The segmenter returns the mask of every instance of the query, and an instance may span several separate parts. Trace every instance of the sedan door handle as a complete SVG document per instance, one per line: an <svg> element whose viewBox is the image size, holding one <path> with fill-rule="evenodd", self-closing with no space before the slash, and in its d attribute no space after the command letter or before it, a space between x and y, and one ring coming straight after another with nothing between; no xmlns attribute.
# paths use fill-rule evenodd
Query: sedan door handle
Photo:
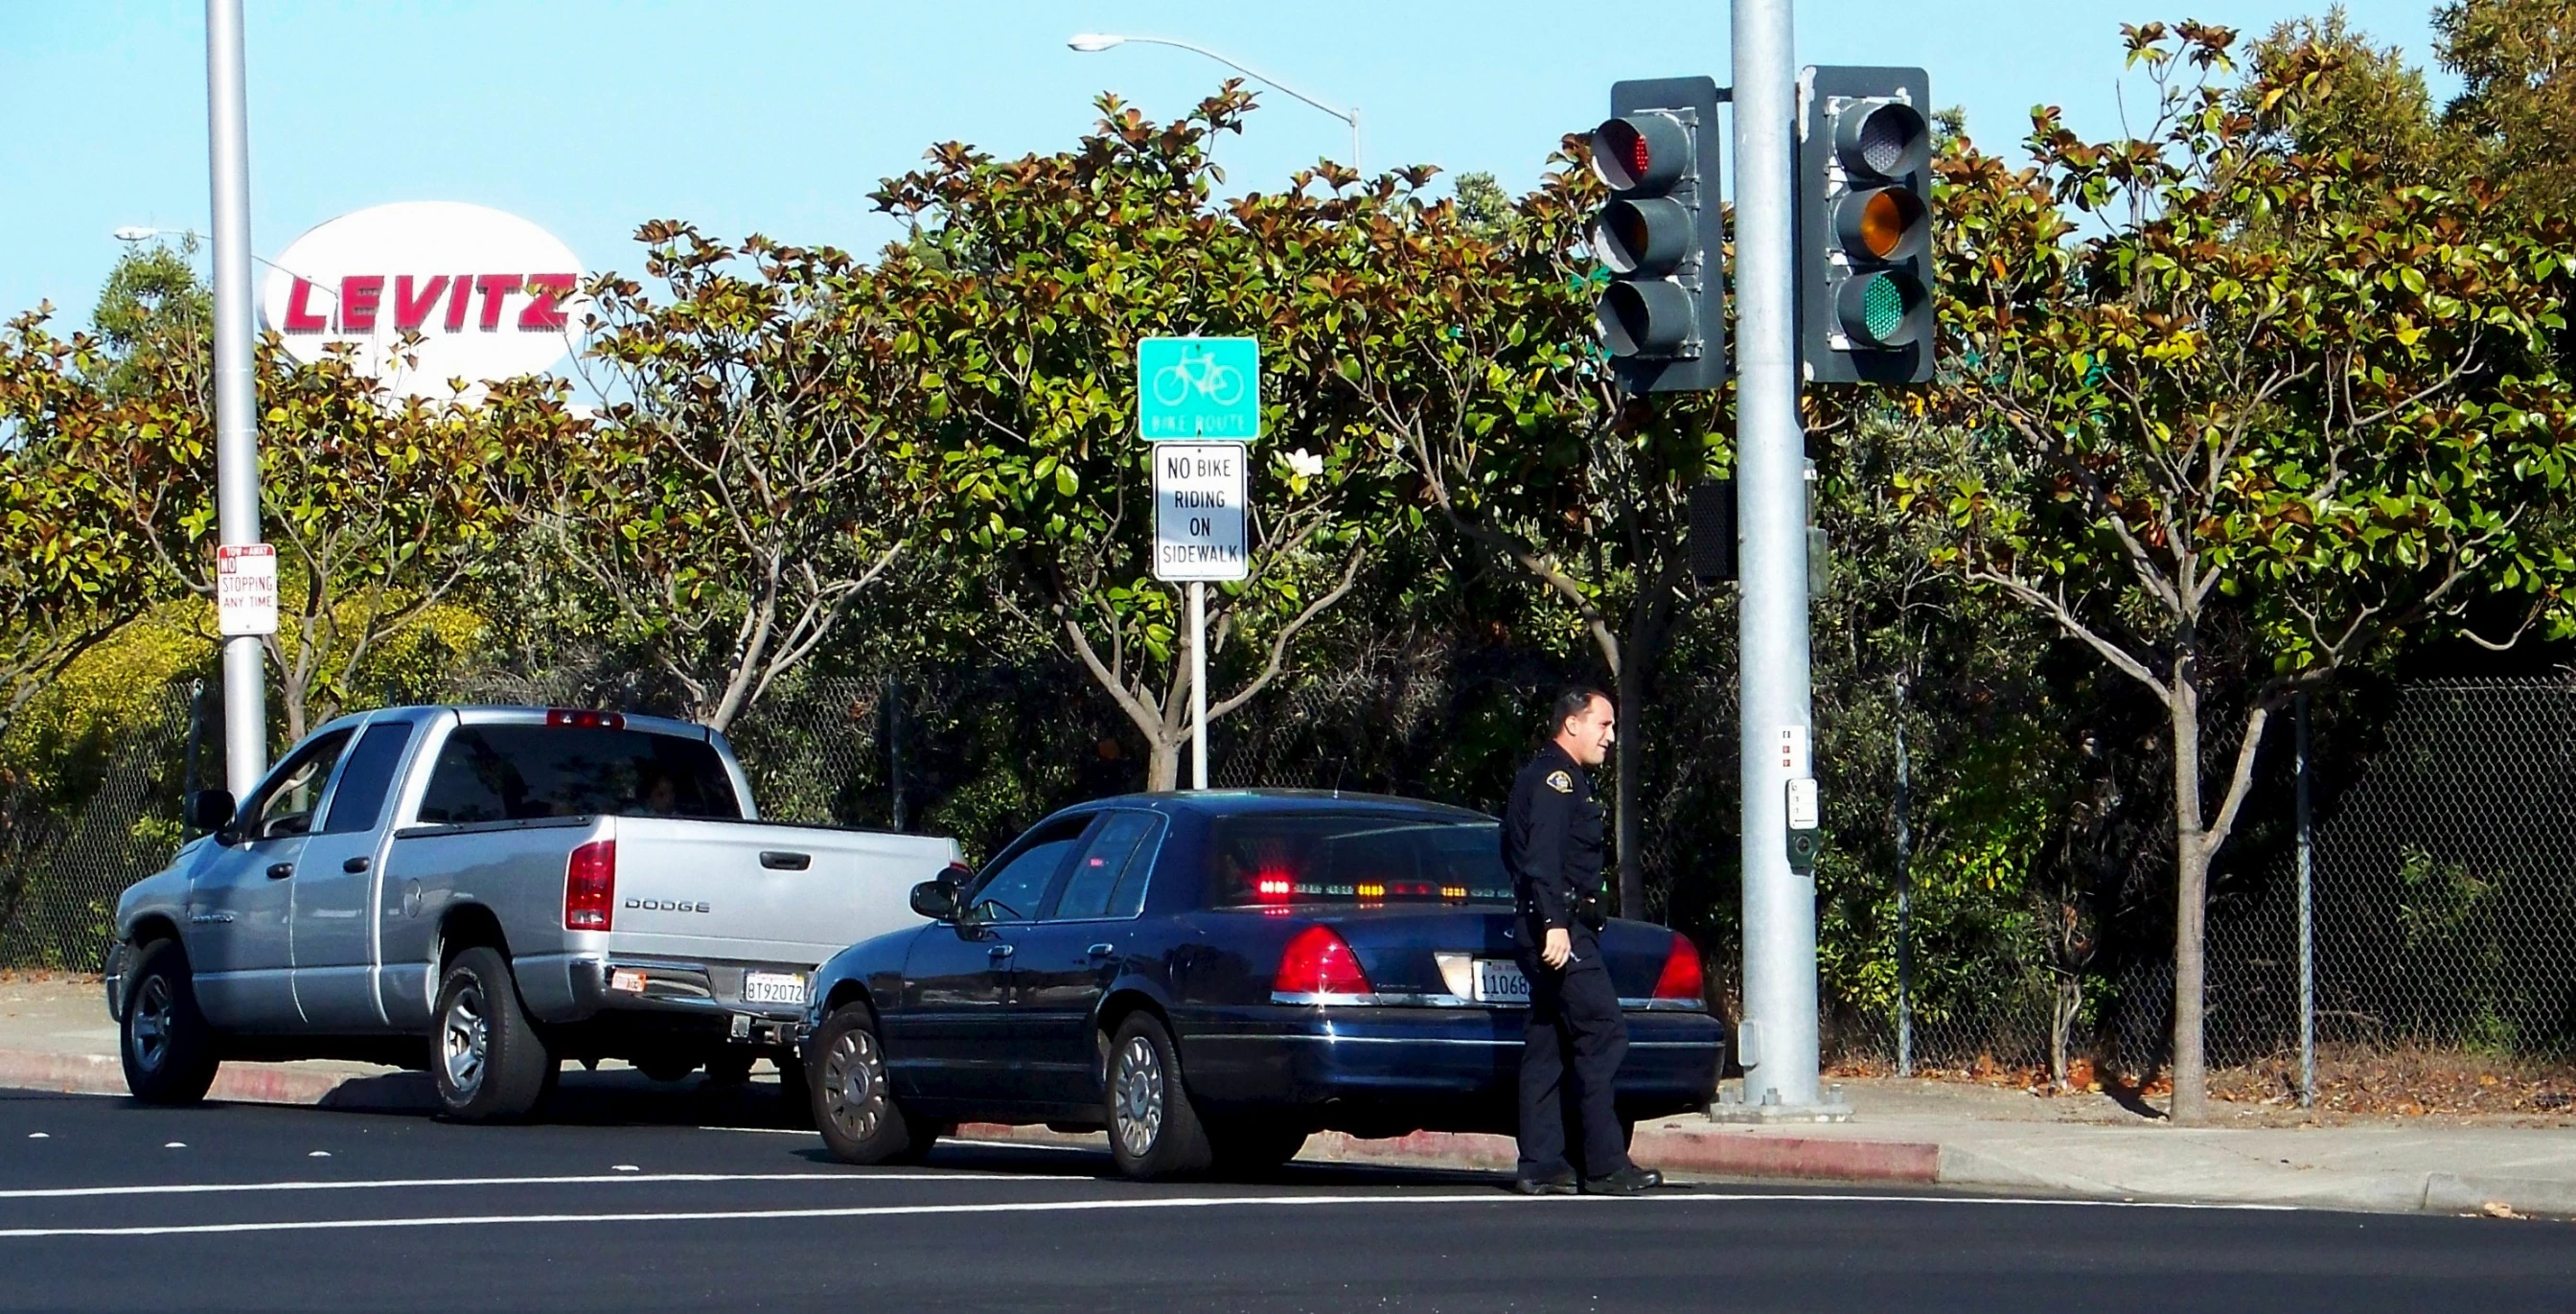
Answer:
<svg viewBox="0 0 2576 1314"><path fill-rule="evenodd" d="M762 851L759 856L762 867L773 870L790 870L801 871L810 868L811 856L805 853L782 851Z"/></svg>
<svg viewBox="0 0 2576 1314"><path fill-rule="evenodd" d="M367 856L355 856L344 860L342 866L344 872L353 874L362 873L368 870L371 864L371 858Z"/></svg>
<svg viewBox="0 0 2576 1314"><path fill-rule="evenodd" d="M291 862L279 862L271 865L266 869L266 876L272 880L278 880L290 878L295 868Z"/></svg>
<svg viewBox="0 0 2576 1314"><path fill-rule="evenodd" d="M1087 950L1087 956L1095 959L1108 957L1114 954L1115 950L1114 944L1104 942L1091 945Z"/></svg>
<svg viewBox="0 0 2576 1314"><path fill-rule="evenodd" d="M991 946L988 951L989 957L995 960L1007 959L1015 953L1015 945L1005 943Z"/></svg>

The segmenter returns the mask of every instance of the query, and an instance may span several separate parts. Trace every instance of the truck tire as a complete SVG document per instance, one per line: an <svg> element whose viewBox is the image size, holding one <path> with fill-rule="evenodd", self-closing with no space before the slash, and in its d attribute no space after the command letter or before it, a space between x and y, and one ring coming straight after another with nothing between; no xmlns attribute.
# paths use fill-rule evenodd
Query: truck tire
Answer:
<svg viewBox="0 0 2576 1314"><path fill-rule="evenodd" d="M1206 1128L1186 1091L1175 1047L1165 1026L1153 1015L1141 1012L1126 1018L1115 1034L1108 1059L1105 1119L1114 1162L1123 1175L1141 1181L1205 1172L1215 1159Z"/></svg>
<svg viewBox="0 0 2576 1314"><path fill-rule="evenodd" d="M129 1091L140 1102L157 1105L189 1105L202 1101L220 1065L213 1030L201 1013L194 996L191 971L181 944L166 938L148 945L139 955L120 1028L120 1056Z"/></svg>
<svg viewBox="0 0 2576 1314"><path fill-rule="evenodd" d="M457 1121L481 1123L524 1119L540 1105L546 1092L548 1072L559 1066L526 1016L507 965L497 950L478 946L459 953L449 965L440 990L432 1024L432 1075L443 1114Z"/></svg>
<svg viewBox="0 0 2576 1314"><path fill-rule="evenodd" d="M815 1042L816 1069L806 1074L814 1123L835 1157L857 1165L917 1162L928 1153L937 1137L937 1128L908 1117L891 1094L873 1014L864 1004L852 1003L838 1009L823 1023Z"/></svg>

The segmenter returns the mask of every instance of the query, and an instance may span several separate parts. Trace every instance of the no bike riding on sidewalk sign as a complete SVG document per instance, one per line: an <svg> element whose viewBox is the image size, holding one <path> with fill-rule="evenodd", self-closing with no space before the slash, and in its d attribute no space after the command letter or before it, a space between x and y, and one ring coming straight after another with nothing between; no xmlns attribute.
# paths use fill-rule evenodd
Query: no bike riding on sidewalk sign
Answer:
<svg viewBox="0 0 2576 1314"><path fill-rule="evenodd" d="M1151 452L1156 512L1153 574L1162 581L1237 581L1248 575L1247 495L1249 449L1242 443L1166 443L1155 444Z"/></svg>

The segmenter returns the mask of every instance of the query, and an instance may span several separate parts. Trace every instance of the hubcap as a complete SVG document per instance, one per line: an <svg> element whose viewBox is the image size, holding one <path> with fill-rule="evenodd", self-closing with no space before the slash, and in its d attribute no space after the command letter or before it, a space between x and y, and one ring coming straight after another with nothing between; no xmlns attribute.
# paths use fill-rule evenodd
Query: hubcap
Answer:
<svg viewBox="0 0 2576 1314"><path fill-rule="evenodd" d="M167 1056L173 1000L167 980L159 975L148 976L141 984L129 1014L135 1056L139 1067L148 1071L157 1069Z"/></svg>
<svg viewBox="0 0 2576 1314"><path fill-rule="evenodd" d="M882 1064L872 1034L862 1027L840 1033L826 1053L823 1066L825 1112L836 1131L853 1142L864 1142L874 1137L883 1123L886 1105Z"/></svg>
<svg viewBox="0 0 2576 1314"><path fill-rule="evenodd" d="M460 1099L472 1099L485 1072L489 1039L489 1028L483 995L479 987L469 983L460 988L450 1002L442 1024L442 1056L448 1084Z"/></svg>
<svg viewBox="0 0 2576 1314"><path fill-rule="evenodd" d="M1117 1077L1113 1084L1112 1112L1115 1130L1123 1149L1133 1158L1141 1158L1150 1152L1158 1137L1163 1118L1166 1087L1158 1051L1149 1038L1141 1035L1132 1037L1118 1054Z"/></svg>

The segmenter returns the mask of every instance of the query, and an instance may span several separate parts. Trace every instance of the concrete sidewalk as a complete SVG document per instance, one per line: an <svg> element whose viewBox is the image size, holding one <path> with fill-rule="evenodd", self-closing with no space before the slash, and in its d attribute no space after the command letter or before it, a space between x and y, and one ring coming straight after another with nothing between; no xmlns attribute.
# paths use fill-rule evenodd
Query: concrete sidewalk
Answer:
<svg viewBox="0 0 2576 1314"><path fill-rule="evenodd" d="M2512 1214L2576 1218L2576 1120L2434 1118L2297 1122L2296 1111L2216 1104L2218 1125L2184 1130L2100 1095L2041 1098L2016 1090L1952 1083L1884 1079L1842 1082L1856 1116L1846 1124L1733 1128L1690 1115L1639 1126L1634 1153L1646 1165L1698 1178L1960 1187L1993 1192L2126 1200L2215 1201L2378 1211ZM116 1035L94 981L0 981L0 1087L123 1094ZM423 1112L429 1099L425 1078L363 1063L226 1064L212 1094L220 1098ZM1508 1171L1514 1158L1506 1137L1425 1133L1389 1140L1361 1140L1329 1132L1309 1140L1303 1158ZM975 1125L960 1131L970 1137L1098 1144L1101 1138Z"/></svg>

